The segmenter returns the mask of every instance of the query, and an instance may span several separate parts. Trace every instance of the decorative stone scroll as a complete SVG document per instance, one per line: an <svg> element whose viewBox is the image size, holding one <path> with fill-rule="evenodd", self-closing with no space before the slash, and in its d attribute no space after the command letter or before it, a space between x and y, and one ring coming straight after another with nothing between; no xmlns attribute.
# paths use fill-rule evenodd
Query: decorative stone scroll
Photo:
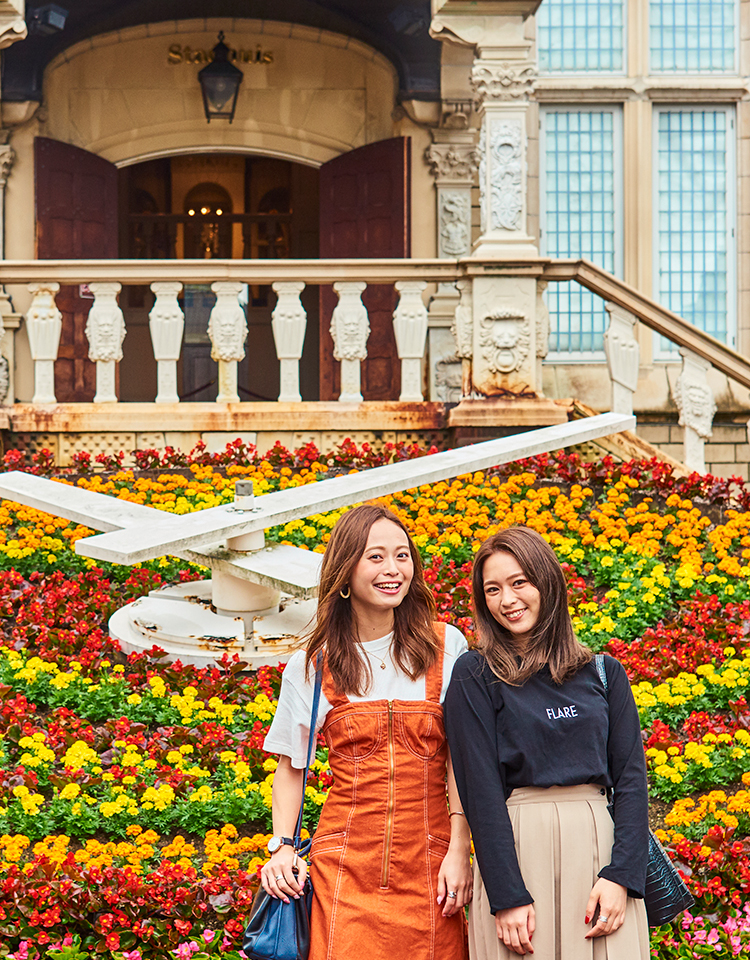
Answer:
<svg viewBox="0 0 750 960"><path fill-rule="evenodd" d="M56 305L55 296L61 287L58 283L38 283L27 285L32 297L32 301L26 317L26 324L35 373L35 391L32 400L33 404L55 403L54 363L57 358L62 326L62 315Z"/></svg>
<svg viewBox="0 0 750 960"><path fill-rule="evenodd" d="M340 402L361 402L363 398L361 392L361 362L367 358L367 342L370 332L369 317L360 296L366 288L365 282L341 282L333 283L333 288L339 298L331 319L330 331L334 344L334 358L341 362L341 390L338 398Z"/></svg>
<svg viewBox="0 0 750 960"><path fill-rule="evenodd" d="M458 258L466 255L470 248L471 224L471 198L469 190L451 190L443 189L439 195L438 227L439 237L439 257Z"/></svg>
<svg viewBox="0 0 750 960"><path fill-rule="evenodd" d="M704 443L712 435L712 424L716 409L712 391L708 383L707 374L711 367L711 363L685 347L681 347L679 352L683 359L682 369L674 388L674 399L680 413L679 424L684 427L684 462L687 468L702 473L706 472Z"/></svg>
<svg viewBox="0 0 750 960"><path fill-rule="evenodd" d="M514 63L483 60L479 59L474 63L471 76L471 84L478 102L484 104L488 102L511 102L528 99L534 90L537 78L536 68L528 62Z"/></svg>
<svg viewBox="0 0 750 960"><path fill-rule="evenodd" d="M157 390L156 403L175 403L180 401L177 391L177 362L180 356L184 330L185 318L177 299L182 287L181 282L166 281L152 283L150 289L155 295L155 302L149 314L149 326L155 358L157 362Z"/></svg>
<svg viewBox="0 0 750 960"><path fill-rule="evenodd" d="M231 281L218 281L210 285L217 298L210 314L207 332L212 344L211 357L219 363L219 389L216 402L223 403L240 402L237 387L237 363L244 358L247 335L247 326L245 314L239 302L238 298L244 287L242 283Z"/></svg>
<svg viewBox="0 0 750 960"><path fill-rule="evenodd" d="M480 157L476 146L470 143L437 142L430 145L425 151L425 159L431 168L431 173L436 181L467 182L470 186L478 167Z"/></svg>
<svg viewBox="0 0 750 960"><path fill-rule="evenodd" d="M491 124L489 150L491 166L491 197L490 201L491 221L491 228L516 231L521 229L523 205L522 183L523 135L521 120L496 121Z"/></svg>
<svg viewBox="0 0 750 960"><path fill-rule="evenodd" d="M94 398L94 403L117 402L116 385L116 363L123 359L122 346L126 332L124 317L117 299L122 284L115 282L97 282L89 284L89 288L94 295L94 300L90 309L84 331L89 342L89 359L96 363L96 392Z"/></svg>
<svg viewBox="0 0 750 960"><path fill-rule="evenodd" d="M611 383L611 412L633 414L633 395L636 389L638 380L640 348L635 333L637 319L632 313L608 301L605 306L610 315L610 321L604 337L604 346Z"/></svg>
<svg viewBox="0 0 750 960"><path fill-rule="evenodd" d="M399 296L399 301L393 316L394 331L398 353L401 363L401 391L399 399L403 402L414 401L420 402L424 399L422 385L422 361L424 356L428 325L428 315L422 296L427 284L422 281L398 281L394 284Z"/></svg>
<svg viewBox="0 0 750 960"><path fill-rule="evenodd" d="M485 317L480 321L479 341L480 351L488 369L494 374L508 374L521 369L529 354L530 343L529 322L528 317L513 311L498 311Z"/></svg>
<svg viewBox="0 0 750 960"><path fill-rule="evenodd" d="M306 328L307 316L299 298L306 285L302 282L276 282L271 285L277 296L277 303L272 313L272 326L277 355L280 363L280 385L279 402L302 402L299 386L299 361L302 356Z"/></svg>

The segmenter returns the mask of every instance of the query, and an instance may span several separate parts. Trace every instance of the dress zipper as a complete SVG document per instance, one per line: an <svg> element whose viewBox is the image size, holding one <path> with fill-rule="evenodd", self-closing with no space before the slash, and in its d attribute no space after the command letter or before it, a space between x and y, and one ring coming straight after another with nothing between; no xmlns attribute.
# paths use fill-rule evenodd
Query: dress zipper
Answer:
<svg viewBox="0 0 750 960"><path fill-rule="evenodd" d="M395 782L395 756L393 732L393 702L388 700L388 748L389 766L388 799L386 822L386 830L384 846L381 882L381 888L388 888L393 826Z"/></svg>

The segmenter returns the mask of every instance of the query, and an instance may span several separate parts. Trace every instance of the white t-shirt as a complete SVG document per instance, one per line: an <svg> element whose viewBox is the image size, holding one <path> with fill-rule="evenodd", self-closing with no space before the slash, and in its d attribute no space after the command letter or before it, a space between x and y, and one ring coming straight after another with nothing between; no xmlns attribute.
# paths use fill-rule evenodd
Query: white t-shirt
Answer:
<svg viewBox="0 0 750 960"><path fill-rule="evenodd" d="M305 650L299 650L292 655L283 673L281 691L275 716L264 742L264 750L269 753L289 756L294 767L304 769L306 762L315 677L305 675ZM426 695L425 676L413 681L395 665L390 656L390 646L393 633L381 638L362 643L362 647L369 660L373 681L370 689L364 697L348 696L353 702L380 700L424 700ZM443 682L439 699L443 702L456 659L469 649L467 642L461 631L451 625L446 625L443 667ZM316 728L319 732L332 706L321 691ZM387 666L382 669L383 660Z"/></svg>

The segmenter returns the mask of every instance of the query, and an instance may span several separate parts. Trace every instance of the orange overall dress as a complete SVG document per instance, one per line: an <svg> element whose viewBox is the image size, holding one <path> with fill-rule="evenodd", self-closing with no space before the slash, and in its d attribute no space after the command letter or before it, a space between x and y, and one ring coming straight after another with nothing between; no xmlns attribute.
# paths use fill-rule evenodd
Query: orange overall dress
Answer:
<svg viewBox="0 0 750 960"><path fill-rule="evenodd" d="M445 785L447 748L440 698L443 670L444 626L440 625L440 654L426 676L425 701L380 700L353 703L335 690L330 673L324 667L323 690L332 707L323 726L334 783L327 797L312 844L310 873L314 889L309 960L464 960L467 956L464 911L445 919L436 901L438 872L449 845L450 830Z"/></svg>

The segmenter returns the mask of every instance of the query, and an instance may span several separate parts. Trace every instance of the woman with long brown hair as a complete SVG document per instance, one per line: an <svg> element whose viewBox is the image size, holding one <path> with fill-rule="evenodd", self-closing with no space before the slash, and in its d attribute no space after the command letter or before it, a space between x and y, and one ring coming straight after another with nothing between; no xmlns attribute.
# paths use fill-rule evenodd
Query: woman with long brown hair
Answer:
<svg viewBox="0 0 750 960"><path fill-rule="evenodd" d="M466 641L456 628L435 623L435 603L424 579L419 555L401 520L381 506L365 505L347 512L334 526L321 567L317 618L306 648L292 655L285 669L277 712L263 747L280 757L273 784L273 837L269 845L272 856L260 873L267 893L287 900L301 894L307 866L295 853L291 839L299 808L317 661L322 653L322 689L317 725L326 739L334 782L326 799L312 843L310 873L314 889L309 960L399 960L461 960L466 957L464 906L471 898L470 838L452 773L443 724L442 703L456 659L466 650Z"/></svg>
<svg viewBox="0 0 750 960"><path fill-rule="evenodd" d="M648 928L643 898L648 854L648 804L645 761L638 714L625 670L611 656L603 659L606 689L590 651L577 641L570 618L564 574L551 546L530 527L511 527L486 540L476 555L473 571L473 598L479 650L463 655L455 668L444 706L458 789L472 832L476 854L474 899L468 917L471 960L510 960L511 956L533 954L542 960L646 960L650 956ZM614 788L614 818L608 813L607 794Z"/></svg>

